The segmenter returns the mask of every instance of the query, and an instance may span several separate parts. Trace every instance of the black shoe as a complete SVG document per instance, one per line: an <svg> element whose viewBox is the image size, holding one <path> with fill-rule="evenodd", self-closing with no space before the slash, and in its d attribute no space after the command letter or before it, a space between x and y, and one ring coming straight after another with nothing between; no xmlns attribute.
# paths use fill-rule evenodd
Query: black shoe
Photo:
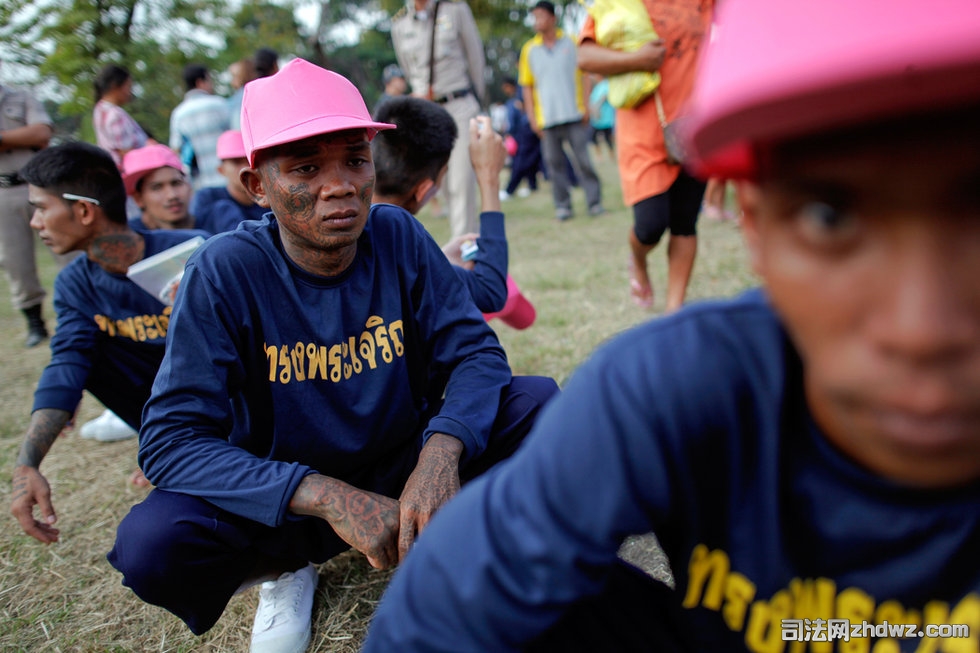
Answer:
<svg viewBox="0 0 980 653"><path fill-rule="evenodd" d="M28 334L25 343L26 348L33 348L40 344L49 337L41 312L41 305L37 305L23 310L27 321L28 329Z"/></svg>

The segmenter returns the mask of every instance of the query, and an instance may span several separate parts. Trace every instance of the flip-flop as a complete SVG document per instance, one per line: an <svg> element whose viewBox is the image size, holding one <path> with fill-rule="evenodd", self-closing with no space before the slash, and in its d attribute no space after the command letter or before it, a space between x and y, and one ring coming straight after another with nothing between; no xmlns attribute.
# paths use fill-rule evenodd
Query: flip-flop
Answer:
<svg viewBox="0 0 980 653"><path fill-rule="evenodd" d="M630 293L632 301L638 306L642 308L648 308L652 307L653 303L652 291L647 290L645 293L640 283L634 279L630 279Z"/></svg>
<svg viewBox="0 0 980 653"><path fill-rule="evenodd" d="M653 297L652 288L644 288L642 284L634 277L635 270L635 266L631 258L628 262L630 289L630 295L633 303L642 308L651 308L653 304Z"/></svg>

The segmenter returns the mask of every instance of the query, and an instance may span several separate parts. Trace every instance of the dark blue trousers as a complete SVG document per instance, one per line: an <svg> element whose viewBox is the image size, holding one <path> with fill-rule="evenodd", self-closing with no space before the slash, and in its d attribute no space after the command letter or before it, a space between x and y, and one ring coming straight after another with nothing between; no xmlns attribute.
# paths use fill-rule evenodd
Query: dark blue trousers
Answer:
<svg viewBox="0 0 980 653"><path fill-rule="evenodd" d="M280 527L272 527L232 514L194 496L154 488L142 503L135 505L119 525L115 545L106 558L123 576L123 583L146 602L163 607L182 619L195 634L203 634L217 622L231 597L241 585L259 570L296 570L309 562L320 563L350 548L325 521L317 518L291 515ZM553 379L542 377L515 377L504 392L486 451L461 466L461 482L468 481L514 453L529 431L543 405L559 391ZM421 431L416 442L378 462L370 477L353 483L356 487L397 498L415 466L421 446Z"/></svg>
<svg viewBox="0 0 980 653"><path fill-rule="evenodd" d="M528 653L592 653L596 651L615 651L619 653L685 653L700 650L689 642L690 633L685 631L683 624L688 623L679 604L679 599L670 587L623 561L619 561L611 570L606 588L600 594L577 602L561 617L557 623L524 649Z"/></svg>

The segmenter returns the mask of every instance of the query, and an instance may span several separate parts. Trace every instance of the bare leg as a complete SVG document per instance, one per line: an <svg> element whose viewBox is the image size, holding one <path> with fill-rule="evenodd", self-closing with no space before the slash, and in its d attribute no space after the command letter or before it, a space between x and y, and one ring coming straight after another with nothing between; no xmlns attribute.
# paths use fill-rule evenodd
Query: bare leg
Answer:
<svg viewBox="0 0 980 653"><path fill-rule="evenodd" d="M720 210L724 205L726 180L717 178L712 178L708 180L703 201L706 206L713 206Z"/></svg>
<svg viewBox="0 0 980 653"><path fill-rule="evenodd" d="M680 309L683 304L694 264L697 248L697 236L681 236L671 235L668 245L668 273L666 313L671 313Z"/></svg>
<svg viewBox="0 0 980 653"><path fill-rule="evenodd" d="M647 255L656 246L643 244L637 238L634 230L631 226L629 233L629 243L631 252L630 265L630 292L634 302L641 307L648 308L653 305L653 292L647 269Z"/></svg>

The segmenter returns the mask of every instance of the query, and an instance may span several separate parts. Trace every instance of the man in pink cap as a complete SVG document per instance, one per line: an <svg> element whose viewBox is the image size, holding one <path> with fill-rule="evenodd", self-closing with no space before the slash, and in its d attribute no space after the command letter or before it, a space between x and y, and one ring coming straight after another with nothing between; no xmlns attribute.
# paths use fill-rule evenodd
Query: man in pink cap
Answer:
<svg viewBox="0 0 980 653"><path fill-rule="evenodd" d="M375 177L370 142L376 132L393 126L373 121L357 89L341 76L297 58L274 75L246 84L242 110L242 135L249 166L240 175L253 198L272 213L207 241L190 259L177 294L165 358L144 415L139 458L147 477L157 488L121 522L110 560L137 595L176 614L197 634L214 626L234 592L262 580L251 651L304 651L311 637L311 610L319 563L353 546L379 569L398 564L435 511L456 492L460 484L512 453L532 425L543 401L514 385L504 352L438 246L405 209L371 202Z"/></svg>
<svg viewBox="0 0 980 653"><path fill-rule="evenodd" d="M138 231L157 229L186 229L195 227L195 220L189 211L192 189L186 177L179 157L167 146L160 144L151 144L128 152L123 158L122 174L127 194L132 197L141 211L141 215L129 220L131 228Z"/></svg>
<svg viewBox="0 0 980 653"><path fill-rule="evenodd" d="M190 212L200 224L211 226L214 234L235 229L242 220L250 219L259 220L269 209L256 204L241 181L240 170L250 167L245 152L241 131L229 129L220 136L217 143L217 155L220 161L218 171L227 181L226 186L203 188L194 193L191 205Z"/></svg>
<svg viewBox="0 0 980 653"><path fill-rule="evenodd" d="M980 13L974 0L896 0L883 9L873 0L786 1L734 0L720 4L717 36L706 49L692 97L689 140L699 173L738 180L747 246L764 287L732 300L691 306L610 341L576 372L515 456L466 488L438 514L392 581L373 620L364 652L473 651L977 651L980 640L980 189ZM617 551L627 535L654 531L673 567L671 588L618 560Z"/></svg>

